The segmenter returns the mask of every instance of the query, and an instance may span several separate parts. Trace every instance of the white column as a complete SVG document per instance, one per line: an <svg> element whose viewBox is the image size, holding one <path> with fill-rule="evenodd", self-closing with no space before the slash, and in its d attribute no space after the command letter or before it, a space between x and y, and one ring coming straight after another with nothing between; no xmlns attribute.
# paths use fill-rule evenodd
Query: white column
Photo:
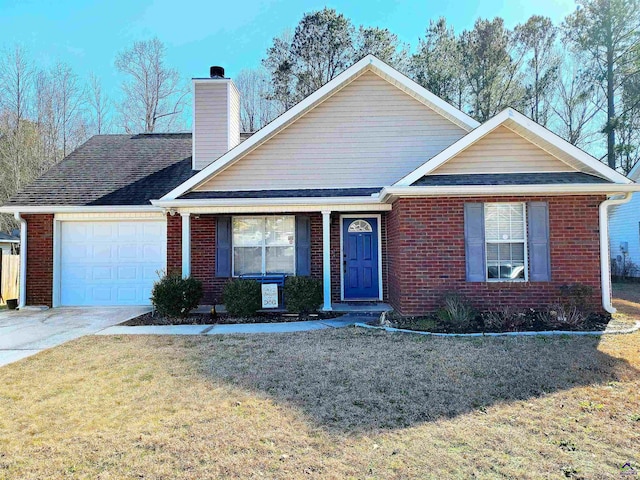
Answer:
<svg viewBox="0 0 640 480"><path fill-rule="evenodd" d="M332 311L331 300L331 266L330 257L331 253L330 246L330 217L331 211L322 211L323 221L323 297L324 301L322 311Z"/></svg>
<svg viewBox="0 0 640 480"><path fill-rule="evenodd" d="M187 278L190 274L190 214L181 212L182 222L182 276Z"/></svg>

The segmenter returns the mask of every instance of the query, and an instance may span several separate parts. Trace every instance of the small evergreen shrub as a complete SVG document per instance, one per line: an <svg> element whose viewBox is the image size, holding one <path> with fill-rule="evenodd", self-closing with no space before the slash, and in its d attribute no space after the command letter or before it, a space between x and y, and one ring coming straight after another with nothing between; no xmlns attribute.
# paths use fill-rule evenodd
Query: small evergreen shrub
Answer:
<svg viewBox="0 0 640 480"><path fill-rule="evenodd" d="M456 331L463 332L468 330L475 318L476 314L473 308L468 302L466 298L456 293L444 295L443 303L444 304L437 313L438 319L445 325L450 327Z"/></svg>
<svg viewBox="0 0 640 480"><path fill-rule="evenodd" d="M300 276L298 277L288 277L285 282L284 293L285 301L287 310L294 313L309 313L317 311L323 302L323 290L322 281L310 277Z"/></svg>
<svg viewBox="0 0 640 480"><path fill-rule="evenodd" d="M225 285L223 291L223 300L227 313L233 316L247 317L254 316L258 310L260 310L262 305L261 294L261 284L255 280L243 279L234 279Z"/></svg>
<svg viewBox="0 0 640 480"><path fill-rule="evenodd" d="M151 299L153 305L158 313L164 316L176 318L186 318L191 310L195 309L199 303L203 293L203 289L202 282L194 278L190 277L183 278L181 275L174 273L163 275L154 285L152 290Z"/></svg>

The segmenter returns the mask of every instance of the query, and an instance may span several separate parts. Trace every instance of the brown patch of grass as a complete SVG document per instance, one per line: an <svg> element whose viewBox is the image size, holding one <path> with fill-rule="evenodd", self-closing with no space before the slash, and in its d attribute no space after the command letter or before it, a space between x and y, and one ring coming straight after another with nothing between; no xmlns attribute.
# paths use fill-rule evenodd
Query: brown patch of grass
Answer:
<svg viewBox="0 0 640 480"><path fill-rule="evenodd" d="M594 337L442 339L364 331L353 328L296 334L219 337L168 337L138 336L87 337L0 369L0 478L300 478L506 477L511 478L562 477L567 472L588 478L615 476L623 462L640 463L639 443L640 411L640 334Z"/></svg>
<svg viewBox="0 0 640 480"><path fill-rule="evenodd" d="M640 283L619 283L617 282L612 284L613 294L613 306L621 313L634 316L640 318Z"/></svg>

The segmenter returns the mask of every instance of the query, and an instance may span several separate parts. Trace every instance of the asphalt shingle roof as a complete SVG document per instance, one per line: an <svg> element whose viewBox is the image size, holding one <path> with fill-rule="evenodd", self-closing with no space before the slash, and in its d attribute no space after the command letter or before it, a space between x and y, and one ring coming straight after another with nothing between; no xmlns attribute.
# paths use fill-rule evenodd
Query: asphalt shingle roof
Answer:
<svg viewBox="0 0 640 480"><path fill-rule="evenodd" d="M310 197L340 197L363 196L369 196L380 191L383 187L374 187L370 188L349 188L327 189L303 189L281 190L265 190L243 191L202 191L190 192L180 197L180 199L212 199L265 198L287 198Z"/></svg>
<svg viewBox="0 0 640 480"><path fill-rule="evenodd" d="M22 191L10 198L6 205L148 205L151 199L157 199L188 179L195 173L191 168L192 141L190 132L173 134L103 135L94 136Z"/></svg>
<svg viewBox="0 0 640 480"><path fill-rule="evenodd" d="M440 175L427 175L413 183L413 186L457 186L480 185L523 185L546 184L582 184L613 183L608 180L581 172L560 172L556 173L521 173L499 174L462 174Z"/></svg>

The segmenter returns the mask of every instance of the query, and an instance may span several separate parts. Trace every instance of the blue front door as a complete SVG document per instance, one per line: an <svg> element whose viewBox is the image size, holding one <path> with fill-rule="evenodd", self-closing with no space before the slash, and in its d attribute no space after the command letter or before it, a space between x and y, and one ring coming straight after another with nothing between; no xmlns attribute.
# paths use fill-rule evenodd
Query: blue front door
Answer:
<svg viewBox="0 0 640 480"><path fill-rule="evenodd" d="M378 218L363 217L361 218L343 218L343 274L344 300L370 300L379 298L378 239Z"/></svg>

